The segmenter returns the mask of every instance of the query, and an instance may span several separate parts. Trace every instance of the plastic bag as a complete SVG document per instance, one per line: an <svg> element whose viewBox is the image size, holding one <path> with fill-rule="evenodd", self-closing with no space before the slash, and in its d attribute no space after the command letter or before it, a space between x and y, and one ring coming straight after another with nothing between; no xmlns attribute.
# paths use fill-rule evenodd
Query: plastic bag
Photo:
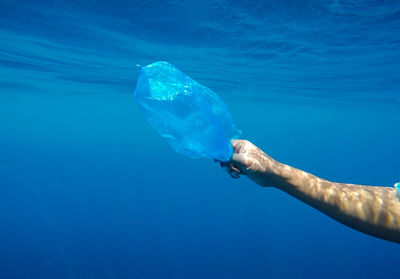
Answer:
<svg viewBox="0 0 400 279"><path fill-rule="evenodd" d="M141 68L134 96L136 102L147 120L151 125L170 145L175 151L192 158L207 157L224 161L228 161L232 155L232 148L229 140L241 134L236 128L226 105L217 95L208 88L198 83L178 70L172 65L166 62L156 62Z"/></svg>
<svg viewBox="0 0 400 279"><path fill-rule="evenodd" d="M394 185L395 189L396 187L398 197L400 198L400 182L396 183Z"/></svg>

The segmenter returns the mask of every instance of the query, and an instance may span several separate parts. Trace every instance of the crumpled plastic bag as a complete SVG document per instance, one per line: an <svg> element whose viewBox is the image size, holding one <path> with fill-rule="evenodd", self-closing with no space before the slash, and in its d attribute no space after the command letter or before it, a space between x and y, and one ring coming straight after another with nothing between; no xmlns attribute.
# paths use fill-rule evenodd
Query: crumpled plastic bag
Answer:
<svg viewBox="0 0 400 279"><path fill-rule="evenodd" d="M190 78L169 63L159 61L141 68L134 96L136 102L149 123L169 144L177 152L192 158L207 157L224 161L228 161L232 155L232 147L229 140L240 135L240 131L236 128L226 105L213 91Z"/></svg>

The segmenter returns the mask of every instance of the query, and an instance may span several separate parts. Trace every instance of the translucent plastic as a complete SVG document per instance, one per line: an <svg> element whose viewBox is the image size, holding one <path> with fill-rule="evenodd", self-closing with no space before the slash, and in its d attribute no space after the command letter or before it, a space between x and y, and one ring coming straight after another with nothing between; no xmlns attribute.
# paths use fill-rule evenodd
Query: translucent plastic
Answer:
<svg viewBox="0 0 400 279"><path fill-rule="evenodd" d="M232 154L230 139L238 136L240 132L236 128L226 105L214 92L187 76L167 62L156 62L141 68L134 96L136 101L148 122L170 145L175 151L192 158L207 157L224 161L228 161Z"/></svg>

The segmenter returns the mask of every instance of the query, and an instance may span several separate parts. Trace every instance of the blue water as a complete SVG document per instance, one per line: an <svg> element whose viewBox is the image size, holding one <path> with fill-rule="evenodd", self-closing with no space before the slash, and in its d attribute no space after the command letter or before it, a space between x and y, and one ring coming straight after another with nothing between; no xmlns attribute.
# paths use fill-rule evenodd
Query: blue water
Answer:
<svg viewBox="0 0 400 279"><path fill-rule="evenodd" d="M210 160L186 158L176 153L151 129L138 110L132 96L138 74L138 67L159 60L169 61L194 79L217 92L230 108L233 118L246 137L276 159L332 181L389 186L400 180L400 70L400 2L395 0L217 1L93 1L13 1L1 0L0 5L0 278L357 278L398 278L400 246L355 231L336 222L312 208L277 190L258 187L245 178L233 180Z"/></svg>

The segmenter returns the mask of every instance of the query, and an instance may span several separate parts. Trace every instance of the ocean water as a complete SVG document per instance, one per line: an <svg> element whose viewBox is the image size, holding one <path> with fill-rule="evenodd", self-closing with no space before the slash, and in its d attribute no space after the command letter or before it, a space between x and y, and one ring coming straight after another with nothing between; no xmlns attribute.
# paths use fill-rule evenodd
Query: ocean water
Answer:
<svg viewBox="0 0 400 279"><path fill-rule="evenodd" d="M400 2L393 0L218 1L206 0L131 1L123 0L106 1L0 0L0 278L363 278L395 278L399 276L400 245L363 234L340 224L314 209L275 189L256 186L244 177L234 181L211 160L187 158L175 153L151 128L140 113L133 99L139 66L161 60L168 61L192 78L214 90L227 104L237 125L243 132L243 137L252 141L275 159L333 181L372 185L391 186L400 180Z"/></svg>

